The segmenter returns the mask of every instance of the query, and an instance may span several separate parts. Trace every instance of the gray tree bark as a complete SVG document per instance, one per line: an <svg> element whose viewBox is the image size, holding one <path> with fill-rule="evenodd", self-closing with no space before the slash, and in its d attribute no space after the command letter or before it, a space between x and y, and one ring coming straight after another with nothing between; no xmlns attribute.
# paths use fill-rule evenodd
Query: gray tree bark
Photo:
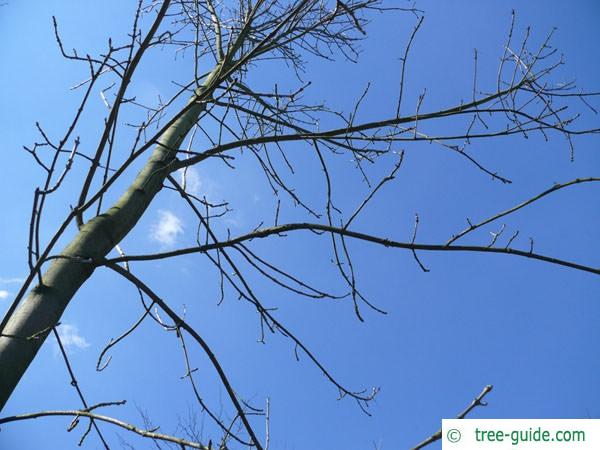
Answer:
<svg viewBox="0 0 600 450"><path fill-rule="evenodd" d="M54 259L47 271L42 276L43 283L33 288L7 323L0 340L0 412L4 406L53 327L57 325L64 311L77 291L92 274L95 267L90 261L104 258L134 227L163 185L163 181L170 171L169 165L174 161L182 141L192 128L205 108L205 102L198 102L210 97L221 71L218 65L205 80L176 121L161 136L149 159L127 190L110 209L86 222L73 239L60 254L63 258Z"/></svg>

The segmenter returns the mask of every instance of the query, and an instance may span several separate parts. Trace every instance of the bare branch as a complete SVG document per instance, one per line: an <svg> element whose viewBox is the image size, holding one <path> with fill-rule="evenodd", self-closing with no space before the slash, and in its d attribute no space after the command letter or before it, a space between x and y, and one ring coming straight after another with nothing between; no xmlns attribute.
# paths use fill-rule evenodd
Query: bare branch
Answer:
<svg viewBox="0 0 600 450"><path fill-rule="evenodd" d="M227 248L245 241L277 235L294 231L305 230L325 232L373 243L386 247L424 251L493 253L517 256L563 266L597 275L600 275L600 269L594 267L540 254L534 253L532 249L525 251L512 248L504 248L483 246L463 245L429 244L416 243L396 241L391 239L379 237L338 227L315 223L290 223L283 225L262 229L228 240L199 247L193 247L166 252L144 255L132 255L125 258L117 258L96 261L98 265L112 264L125 261L147 261L194 253L203 253L209 250Z"/></svg>
<svg viewBox="0 0 600 450"><path fill-rule="evenodd" d="M479 406L487 406L487 403L483 401L484 397L490 392L492 391L493 387L492 385L486 385L482 391L456 418L459 419L463 419L474 409ZM410 450L418 450L423 448L441 439L442 435L442 430L440 429L434 434L415 446Z"/></svg>
<svg viewBox="0 0 600 450"><path fill-rule="evenodd" d="M42 417L71 416L76 418L83 417L98 421L106 422L134 433L146 438L173 443L186 447L205 450L210 450L209 448L199 443L152 431L139 428L133 425L108 416L96 414L86 410L49 410L33 413L17 415L0 418L0 424L33 419Z"/></svg>

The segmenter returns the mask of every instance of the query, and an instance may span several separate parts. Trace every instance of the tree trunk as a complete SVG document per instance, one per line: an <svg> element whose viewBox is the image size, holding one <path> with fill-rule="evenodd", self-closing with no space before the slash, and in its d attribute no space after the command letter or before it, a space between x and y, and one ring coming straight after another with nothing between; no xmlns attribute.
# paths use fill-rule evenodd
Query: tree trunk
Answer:
<svg viewBox="0 0 600 450"><path fill-rule="evenodd" d="M59 321L65 309L77 291L94 272L94 265L89 263L89 258L96 260L103 258L123 239L136 224L155 196L161 189L165 178L169 172L168 165L177 157L177 150L185 137L192 128L205 108L205 103L196 102L201 95L204 100L209 97L221 72L218 65L205 80L182 114L161 136L148 161L127 190L111 208L84 224L74 238L60 254L66 258L54 259L49 268L42 276L43 284L33 288L10 318L0 338L0 412L46 338Z"/></svg>

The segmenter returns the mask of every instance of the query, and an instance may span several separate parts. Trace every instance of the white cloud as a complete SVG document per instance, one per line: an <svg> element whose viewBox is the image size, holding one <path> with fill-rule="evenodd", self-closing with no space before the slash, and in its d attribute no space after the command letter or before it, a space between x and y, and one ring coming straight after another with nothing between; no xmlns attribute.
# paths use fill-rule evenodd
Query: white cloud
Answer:
<svg viewBox="0 0 600 450"><path fill-rule="evenodd" d="M13 277L15 278L10 278L0 277L0 284L4 284L21 283L25 281L25 279L23 278Z"/></svg>
<svg viewBox="0 0 600 450"><path fill-rule="evenodd" d="M185 188L186 192L196 196L200 195L203 184L197 171L194 167L187 167L189 168L179 170L180 179L181 185Z"/></svg>
<svg viewBox="0 0 600 450"><path fill-rule="evenodd" d="M176 215L169 211L165 210L158 210L159 220L151 228L150 238L166 246L174 245L179 235L183 233L183 225L181 220Z"/></svg>
<svg viewBox="0 0 600 450"><path fill-rule="evenodd" d="M90 346L90 345L83 336L80 335L77 327L73 325L67 324L61 324L58 328L58 333L61 341L66 350L70 350L75 348L80 349L84 349Z"/></svg>
<svg viewBox="0 0 600 450"><path fill-rule="evenodd" d="M3 300L9 297L10 293L8 291L4 290L0 290L0 300Z"/></svg>

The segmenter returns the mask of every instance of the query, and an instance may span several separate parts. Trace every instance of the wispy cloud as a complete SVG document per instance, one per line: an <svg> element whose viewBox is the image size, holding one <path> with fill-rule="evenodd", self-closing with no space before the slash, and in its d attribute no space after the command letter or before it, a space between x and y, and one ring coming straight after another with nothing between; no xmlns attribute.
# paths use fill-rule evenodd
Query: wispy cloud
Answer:
<svg viewBox="0 0 600 450"><path fill-rule="evenodd" d="M25 281L25 279L23 278L14 277L12 278L4 277L0 277L0 284L6 284L21 283Z"/></svg>
<svg viewBox="0 0 600 450"><path fill-rule="evenodd" d="M7 290L0 290L0 300L3 300L8 298L10 294Z"/></svg>
<svg viewBox="0 0 600 450"><path fill-rule="evenodd" d="M184 230L182 221L174 214L170 211L166 210L158 210L159 217L158 222L151 226L150 238L165 246L171 246L175 244L179 235L183 234Z"/></svg>
<svg viewBox="0 0 600 450"><path fill-rule="evenodd" d="M77 326L69 324L60 324L57 329L60 339L65 349L70 350L75 349L79 349L83 350L90 346L86 339L81 335L79 333Z"/></svg>
<svg viewBox="0 0 600 450"><path fill-rule="evenodd" d="M189 167L184 169L180 169L179 172L181 185L185 188L186 192L196 196L199 196L203 187L203 183L197 170L193 167Z"/></svg>

